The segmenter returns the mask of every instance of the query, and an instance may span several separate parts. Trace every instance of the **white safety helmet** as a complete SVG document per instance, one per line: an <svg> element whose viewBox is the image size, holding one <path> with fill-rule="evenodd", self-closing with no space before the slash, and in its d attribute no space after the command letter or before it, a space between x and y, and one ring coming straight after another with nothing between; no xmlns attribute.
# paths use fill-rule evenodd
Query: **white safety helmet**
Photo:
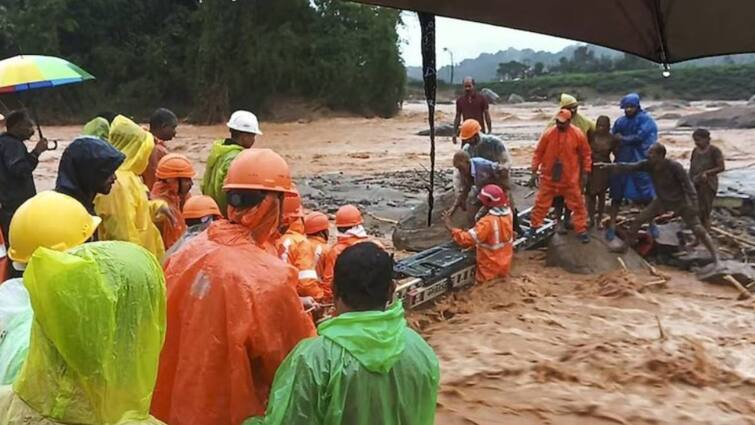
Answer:
<svg viewBox="0 0 755 425"><path fill-rule="evenodd" d="M231 129L247 133L253 133L258 135L262 135L256 115L248 111L238 110L233 113L228 121L227 126Z"/></svg>

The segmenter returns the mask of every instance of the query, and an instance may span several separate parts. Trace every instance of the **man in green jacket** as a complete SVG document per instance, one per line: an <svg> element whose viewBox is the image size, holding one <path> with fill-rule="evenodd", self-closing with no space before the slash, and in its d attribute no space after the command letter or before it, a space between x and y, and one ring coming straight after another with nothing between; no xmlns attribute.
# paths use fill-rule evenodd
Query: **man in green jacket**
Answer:
<svg viewBox="0 0 755 425"><path fill-rule="evenodd" d="M254 425L342 425L433 425L439 381L439 365L434 352L422 338L407 326L401 301L395 301L389 306L395 287L393 280L393 259L376 244L364 243L347 248L339 257L335 265L333 290L337 316L321 324L318 328L319 336L301 341L287 357L276 373L265 417L252 418L244 423Z"/></svg>
<svg viewBox="0 0 755 425"><path fill-rule="evenodd" d="M202 194L209 196L215 200L222 214L227 217L227 204L226 195L222 188L231 163L240 152L253 146L257 135L262 135L257 117L249 111L239 110L233 113L227 124L230 130L230 138L216 140L211 148L201 186Z"/></svg>

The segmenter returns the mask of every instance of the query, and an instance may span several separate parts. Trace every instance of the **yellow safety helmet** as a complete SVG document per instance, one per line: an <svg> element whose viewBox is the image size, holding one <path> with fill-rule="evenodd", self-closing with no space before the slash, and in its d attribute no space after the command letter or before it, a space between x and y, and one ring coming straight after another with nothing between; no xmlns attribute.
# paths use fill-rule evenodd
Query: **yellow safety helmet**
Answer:
<svg viewBox="0 0 755 425"><path fill-rule="evenodd" d="M101 221L99 217L91 216L82 204L72 197L53 191L46 191L40 193L23 203L14 214L9 228L9 241L10 247L8 255L16 263L27 263L36 249L42 247L60 251L64 251L82 244L91 238Z"/></svg>

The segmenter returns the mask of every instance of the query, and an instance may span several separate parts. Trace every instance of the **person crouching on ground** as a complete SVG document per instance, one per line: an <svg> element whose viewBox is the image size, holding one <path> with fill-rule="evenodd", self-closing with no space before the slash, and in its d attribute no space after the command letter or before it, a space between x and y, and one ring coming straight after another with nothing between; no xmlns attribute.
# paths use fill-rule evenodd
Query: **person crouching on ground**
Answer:
<svg viewBox="0 0 755 425"><path fill-rule="evenodd" d="M159 162L155 174L156 180L151 192L151 199L165 201L175 220L164 220L157 225L160 229L165 249L169 249L179 240L186 230L186 226L182 212L183 207L193 185L192 179L196 174L190 160L181 154L166 154Z"/></svg>
<svg viewBox="0 0 755 425"><path fill-rule="evenodd" d="M266 416L245 421L246 425L407 425L432 425L434 420L439 382L439 363L431 347L415 332L407 326L401 301L392 302L395 286L393 279L393 259L376 244L364 243L345 248L335 264L334 293L337 316L321 324L318 329L319 336L302 341L288 356L276 373Z"/></svg>
<svg viewBox="0 0 755 425"><path fill-rule="evenodd" d="M479 194L478 198L487 209L487 213L477 221L474 228L467 230L453 228L449 214L444 215L444 223L452 235L454 241L459 245L465 248L476 247L476 282L484 282L499 278L505 278L510 271L513 254L513 238L514 238L512 213L506 193L496 185L490 184L483 187Z"/></svg>

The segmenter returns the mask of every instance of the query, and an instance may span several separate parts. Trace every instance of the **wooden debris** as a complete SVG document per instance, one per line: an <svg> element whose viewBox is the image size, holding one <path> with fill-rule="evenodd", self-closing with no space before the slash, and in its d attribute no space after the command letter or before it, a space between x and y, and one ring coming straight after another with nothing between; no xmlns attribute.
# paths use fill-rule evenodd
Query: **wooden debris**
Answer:
<svg viewBox="0 0 755 425"><path fill-rule="evenodd" d="M723 278L732 284L740 293L738 300L742 300L751 298L752 294L738 281L734 277L730 275L725 275Z"/></svg>

